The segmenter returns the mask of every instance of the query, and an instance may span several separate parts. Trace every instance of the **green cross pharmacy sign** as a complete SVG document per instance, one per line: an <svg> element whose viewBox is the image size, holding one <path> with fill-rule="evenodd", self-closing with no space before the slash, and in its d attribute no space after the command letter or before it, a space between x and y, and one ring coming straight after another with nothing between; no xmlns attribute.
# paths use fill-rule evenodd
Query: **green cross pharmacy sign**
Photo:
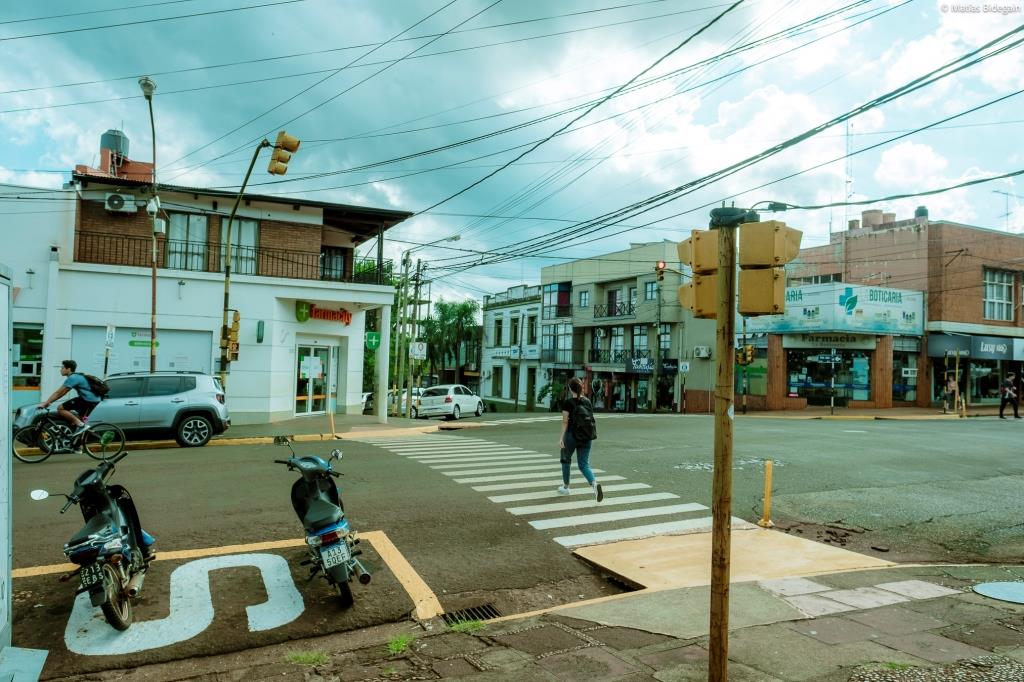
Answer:
<svg viewBox="0 0 1024 682"><path fill-rule="evenodd" d="M370 350L375 350L379 348L381 341L380 332L369 331L365 333L365 341L366 347Z"/></svg>

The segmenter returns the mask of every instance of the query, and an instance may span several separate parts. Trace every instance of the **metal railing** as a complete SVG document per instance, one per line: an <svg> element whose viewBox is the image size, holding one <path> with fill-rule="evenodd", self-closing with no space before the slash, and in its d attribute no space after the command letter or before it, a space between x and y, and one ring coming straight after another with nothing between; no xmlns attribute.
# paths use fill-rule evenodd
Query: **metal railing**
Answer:
<svg viewBox="0 0 1024 682"><path fill-rule="evenodd" d="M593 307L593 316L596 318L613 317L635 316L636 308L636 304L632 302L621 302L614 304L598 304Z"/></svg>
<svg viewBox="0 0 1024 682"><path fill-rule="evenodd" d="M383 272L379 272L376 259L353 259L348 261L335 257L324 257L323 253L294 251L246 246L231 246L232 274L262 276L295 279L376 284L390 284L392 276L392 262L385 260ZM98 233L78 232L75 241L75 262L146 267L151 265L152 243L149 237L132 237ZM221 243L164 239L157 239L157 263L159 268L201 272L223 272L223 256Z"/></svg>

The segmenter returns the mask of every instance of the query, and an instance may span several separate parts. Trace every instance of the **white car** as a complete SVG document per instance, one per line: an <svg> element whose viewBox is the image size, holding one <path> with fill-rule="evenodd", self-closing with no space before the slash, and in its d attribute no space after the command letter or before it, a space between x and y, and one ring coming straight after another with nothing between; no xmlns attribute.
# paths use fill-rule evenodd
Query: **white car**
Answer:
<svg viewBox="0 0 1024 682"><path fill-rule="evenodd" d="M424 390L413 408L413 418L428 418L434 416L442 416L455 420L459 419L463 414L474 414L479 417L485 410L482 399L465 386L456 384L434 386Z"/></svg>
<svg viewBox="0 0 1024 682"><path fill-rule="evenodd" d="M407 400L408 390L403 390L401 393L401 397L396 406L396 401L397 391L393 389L388 391L388 403L391 409L395 409L397 407L398 410L404 414ZM412 387L413 402L414 410L415 408L415 399L419 397L423 389L419 387Z"/></svg>
<svg viewBox="0 0 1024 682"><path fill-rule="evenodd" d="M362 410L365 414L365 412L373 410L373 392L363 392L362 395Z"/></svg>

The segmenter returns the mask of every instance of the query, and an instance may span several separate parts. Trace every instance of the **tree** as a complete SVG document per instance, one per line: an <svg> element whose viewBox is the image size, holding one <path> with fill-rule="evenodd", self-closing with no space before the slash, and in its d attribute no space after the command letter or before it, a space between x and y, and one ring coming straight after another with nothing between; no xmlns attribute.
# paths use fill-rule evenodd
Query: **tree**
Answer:
<svg viewBox="0 0 1024 682"><path fill-rule="evenodd" d="M456 383L462 383L460 356L460 350L464 343L468 347L477 337L479 333L477 318L480 308L479 304L476 300L469 299L458 302L437 301L431 318L423 325L427 335L428 353L432 367L439 365L443 368L451 361L456 368Z"/></svg>

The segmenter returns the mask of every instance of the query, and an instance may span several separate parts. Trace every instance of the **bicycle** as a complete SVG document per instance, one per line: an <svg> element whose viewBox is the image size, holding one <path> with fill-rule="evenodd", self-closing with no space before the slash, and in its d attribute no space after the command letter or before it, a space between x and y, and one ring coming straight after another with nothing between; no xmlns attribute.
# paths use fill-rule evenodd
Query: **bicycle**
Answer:
<svg viewBox="0 0 1024 682"><path fill-rule="evenodd" d="M47 410L45 415L34 423L17 430L13 435L12 446L14 456L22 462L31 463L42 462L52 455L76 452L79 447L94 460L105 460L124 452L126 440L123 431L114 424L99 422L88 425L87 430L73 437L71 426L58 417L55 411ZM87 417L84 421L88 424Z"/></svg>

